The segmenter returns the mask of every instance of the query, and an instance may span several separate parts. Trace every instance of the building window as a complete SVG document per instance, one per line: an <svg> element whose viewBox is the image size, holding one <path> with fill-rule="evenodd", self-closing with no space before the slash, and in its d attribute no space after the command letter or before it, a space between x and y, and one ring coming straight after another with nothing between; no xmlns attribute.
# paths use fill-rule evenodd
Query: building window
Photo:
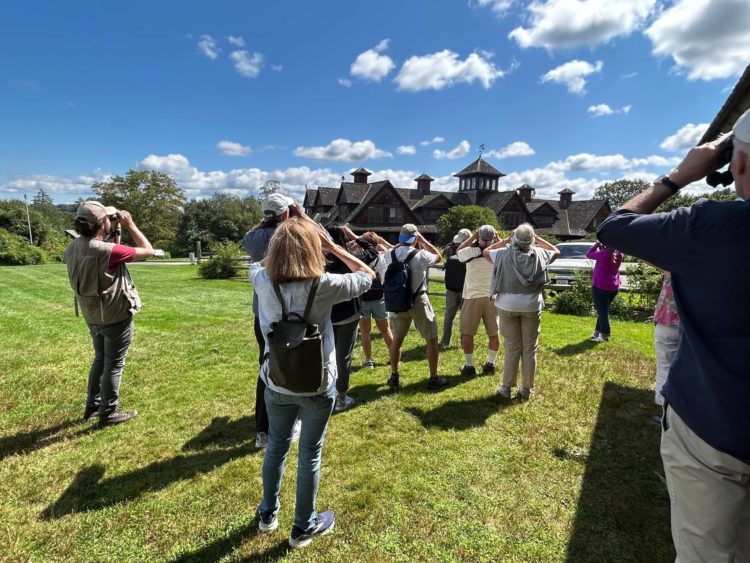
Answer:
<svg viewBox="0 0 750 563"><path fill-rule="evenodd" d="M401 222L403 218L403 209L400 207L390 207L389 212L388 217L389 215L390 222Z"/></svg>

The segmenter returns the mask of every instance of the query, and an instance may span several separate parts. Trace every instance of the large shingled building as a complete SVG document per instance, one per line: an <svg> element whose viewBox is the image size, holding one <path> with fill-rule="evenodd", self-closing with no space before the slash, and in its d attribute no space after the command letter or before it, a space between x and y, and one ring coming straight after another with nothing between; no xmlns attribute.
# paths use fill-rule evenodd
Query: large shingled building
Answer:
<svg viewBox="0 0 750 563"><path fill-rule="evenodd" d="M524 222L532 223L540 234L552 235L561 240L577 239L593 233L600 222L612 212L606 200L574 201L572 189L560 190L558 200L535 199L533 187L524 184L516 190L499 191L499 178L505 175L480 157L455 175L459 179L458 191L439 191L431 189L432 178L425 174L415 177L416 188L398 188L388 181L368 182L369 171L362 167L352 172L353 182L342 181L338 188L322 187L307 190L303 204L306 212L317 221L327 226L348 224L356 234L372 230L394 243L403 223L415 223L426 237L434 240L436 232L435 224L439 216L455 205L477 205L490 208L497 216L499 225L507 231Z"/></svg>

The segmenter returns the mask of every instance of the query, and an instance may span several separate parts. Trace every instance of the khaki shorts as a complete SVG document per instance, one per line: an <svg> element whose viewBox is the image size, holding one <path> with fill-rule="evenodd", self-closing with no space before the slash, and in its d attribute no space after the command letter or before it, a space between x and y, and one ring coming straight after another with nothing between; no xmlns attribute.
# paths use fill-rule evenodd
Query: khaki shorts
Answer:
<svg viewBox="0 0 750 563"><path fill-rule="evenodd" d="M498 315L494 302L488 297L480 297L482 298L464 299L461 310L460 323L460 334L465 335L474 336L477 332L480 321L484 321L485 330L488 336L497 336L499 332Z"/></svg>
<svg viewBox="0 0 750 563"><path fill-rule="evenodd" d="M413 319L413 321L419 333L425 340L436 339L438 335L438 328L434 310L427 294L423 293L415 298L414 306L409 311L397 313L391 312L389 314L390 325L394 338L405 338L408 333Z"/></svg>

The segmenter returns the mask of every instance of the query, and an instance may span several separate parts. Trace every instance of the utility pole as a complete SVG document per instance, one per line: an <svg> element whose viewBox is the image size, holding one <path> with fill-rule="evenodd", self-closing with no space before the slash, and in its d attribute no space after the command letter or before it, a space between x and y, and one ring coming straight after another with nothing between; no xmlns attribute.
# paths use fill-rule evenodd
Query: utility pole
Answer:
<svg viewBox="0 0 750 563"><path fill-rule="evenodd" d="M33 244L33 240L31 227L29 211L28 203L26 194L24 194L24 199L26 210L28 228L29 232L29 236L30 244L34 245Z"/></svg>

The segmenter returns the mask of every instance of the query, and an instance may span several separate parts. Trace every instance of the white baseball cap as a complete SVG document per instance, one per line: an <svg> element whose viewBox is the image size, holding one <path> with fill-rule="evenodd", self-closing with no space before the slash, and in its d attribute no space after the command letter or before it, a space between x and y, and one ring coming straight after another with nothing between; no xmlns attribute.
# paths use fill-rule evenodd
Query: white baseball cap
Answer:
<svg viewBox="0 0 750 563"><path fill-rule="evenodd" d="M294 202L293 199L278 193L272 193L262 203L262 210L264 214L272 214L275 216L282 216Z"/></svg>
<svg viewBox="0 0 750 563"><path fill-rule="evenodd" d="M750 144L750 109L747 109L735 123L732 131L736 139L744 143Z"/></svg>

